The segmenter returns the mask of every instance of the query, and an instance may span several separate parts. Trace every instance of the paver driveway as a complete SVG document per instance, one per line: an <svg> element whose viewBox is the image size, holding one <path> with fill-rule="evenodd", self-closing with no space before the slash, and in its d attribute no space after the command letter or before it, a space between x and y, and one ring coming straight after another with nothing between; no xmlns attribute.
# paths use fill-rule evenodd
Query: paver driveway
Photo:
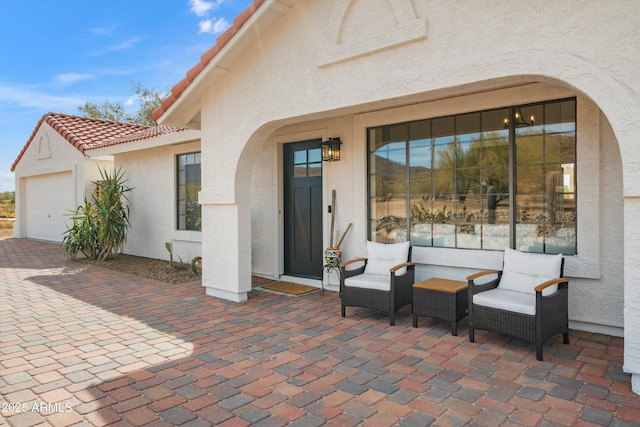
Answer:
<svg viewBox="0 0 640 427"><path fill-rule="evenodd" d="M0 291L3 299L0 314L0 388L3 425L211 425L377 425L608 425L625 426L640 422L640 399L630 391L630 377L622 372L623 341L619 338L573 331L570 345L562 345L560 337L546 346L544 363L536 360L533 346L495 333L478 333L476 343L469 343L463 326L457 338L450 335L449 324L421 318L419 329L412 328L409 311L402 311L395 327L388 326L388 318L368 310L348 309L347 318L340 318L338 295L330 291L293 298L253 290L247 303L232 303L205 296L199 281L175 286L66 260L59 245L20 239L0 240Z"/></svg>

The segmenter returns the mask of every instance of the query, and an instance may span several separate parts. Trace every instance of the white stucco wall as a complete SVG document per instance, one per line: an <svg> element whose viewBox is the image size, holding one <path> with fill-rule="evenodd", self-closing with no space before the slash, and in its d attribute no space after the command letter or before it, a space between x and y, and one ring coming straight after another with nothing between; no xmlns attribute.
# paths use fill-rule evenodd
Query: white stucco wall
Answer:
<svg viewBox="0 0 640 427"><path fill-rule="evenodd" d="M102 180L100 170L112 172L114 167L114 160L105 160L85 158L84 165L84 173L85 183L84 194L88 199L97 186L93 183L100 180Z"/></svg>
<svg viewBox="0 0 640 427"><path fill-rule="evenodd" d="M262 146L252 173L251 201L251 270L253 274L268 277L278 277L278 236L276 231L279 227L281 215L278 186L278 175L277 168L279 151L277 145L268 140Z"/></svg>
<svg viewBox="0 0 640 427"><path fill-rule="evenodd" d="M622 163L618 146L609 123L603 115L599 114L599 134L600 144L592 149L599 152L599 162L595 164L600 177L598 206L600 213L597 218L600 224L600 232L599 247L600 277L595 279L574 278L570 284L570 319L572 328L587 330L622 336L624 324L624 239L625 226L622 220L624 214L622 192ZM593 191L591 187L581 188L579 194ZM594 169L588 167L585 173L592 174ZM583 233L578 233L578 240L582 237ZM579 214L589 207L584 206ZM577 167L585 169L579 162Z"/></svg>
<svg viewBox="0 0 640 427"><path fill-rule="evenodd" d="M179 261L178 256L185 262L189 262L194 256L200 256L201 232L177 230L176 190L177 186L176 157L180 154L192 153L200 151L200 142L185 143L119 154L115 156L116 167L122 167L128 181L126 184L133 189L128 195L130 203L130 220L131 226L124 250L126 254L169 260L169 253L165 246L166 242L173 242L174 261Z"/></svg>

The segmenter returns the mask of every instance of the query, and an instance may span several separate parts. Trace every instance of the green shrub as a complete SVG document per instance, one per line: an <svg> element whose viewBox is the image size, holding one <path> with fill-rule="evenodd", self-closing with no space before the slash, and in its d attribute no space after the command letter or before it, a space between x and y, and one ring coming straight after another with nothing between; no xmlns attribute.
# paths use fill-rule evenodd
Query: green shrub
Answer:
<svg viewBox="0 0 640 427"><path fill-rule="evenodd" d="M72 220L72 225L67 231L63 239L63 245L65 253L72 259L76 259L77 253L82 252L87 258L94 259L98 258L99 253L96 211L92 206L91 202L85 198L83 205L78 206L75 212L70 215Z"/></svg>
<svg viewBox="0 0 640 427"><path fill-rule="evenodd" d="M65 251L73 260L80 251L87 257L93 259L106 260L121 249L125 242L129 226L129 208L127 204L128 200L126 194L133 189L126 186L123 171L114 169L111 173L105 170L99 169L102 179L94 182L96 189L92 194L90 200L85 199L83 204L71 213L72 226L66 231L62 242Z"/></svg>

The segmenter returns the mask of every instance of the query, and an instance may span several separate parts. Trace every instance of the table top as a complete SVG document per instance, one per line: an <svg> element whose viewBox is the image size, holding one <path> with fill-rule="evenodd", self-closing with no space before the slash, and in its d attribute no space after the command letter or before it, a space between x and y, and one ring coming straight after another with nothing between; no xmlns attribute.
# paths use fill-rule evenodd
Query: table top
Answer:
<svg viewBox="0 0 640 427"><path fill-rule="evenodd" d="M431 278L426 280L415 283L413 286L419 288L439 291L446 292L457 293L467 289L468 287L468 282L439 278Z"/></svg>

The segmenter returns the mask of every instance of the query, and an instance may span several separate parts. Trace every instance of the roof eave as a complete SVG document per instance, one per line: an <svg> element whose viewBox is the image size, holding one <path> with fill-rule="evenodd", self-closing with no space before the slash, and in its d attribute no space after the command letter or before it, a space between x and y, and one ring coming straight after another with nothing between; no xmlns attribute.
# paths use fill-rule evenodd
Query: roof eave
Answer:
<svg viewBox="0 0 640 427"><path fill-rule="evenodd" d="M23 147L14 161L11 167L10 171L15 173L15 170L27 149L40 128L47 118L51 113L44 113L41 117L31 134L29 138Z"/></svg>
<svg viewBox="0 0 640 427"><path fill-rule="evenodd" d="M254 0L252 4L235 18L233 25L218 38L215 45L201 56L200 62L187 72L186 77L173 86L171 94L154 113L154 118L159 124L168 125L191 129L200 129L201 95L205 88L209 87L224 78L242 55L256 43L260 34L264 32L276 23L278 19L289 12L293 6L295 0Z"/></svg>
<svg viewBox="0 0 640 427"><path fill-rule="evenodd" d="M184 130L179 132L174 132L153 137L119 144L89 149L85 150L85 155L93 159L100 157L109 155L111 156L124 153L171 145L181 144L200 140L200 130Z"/></svg>

